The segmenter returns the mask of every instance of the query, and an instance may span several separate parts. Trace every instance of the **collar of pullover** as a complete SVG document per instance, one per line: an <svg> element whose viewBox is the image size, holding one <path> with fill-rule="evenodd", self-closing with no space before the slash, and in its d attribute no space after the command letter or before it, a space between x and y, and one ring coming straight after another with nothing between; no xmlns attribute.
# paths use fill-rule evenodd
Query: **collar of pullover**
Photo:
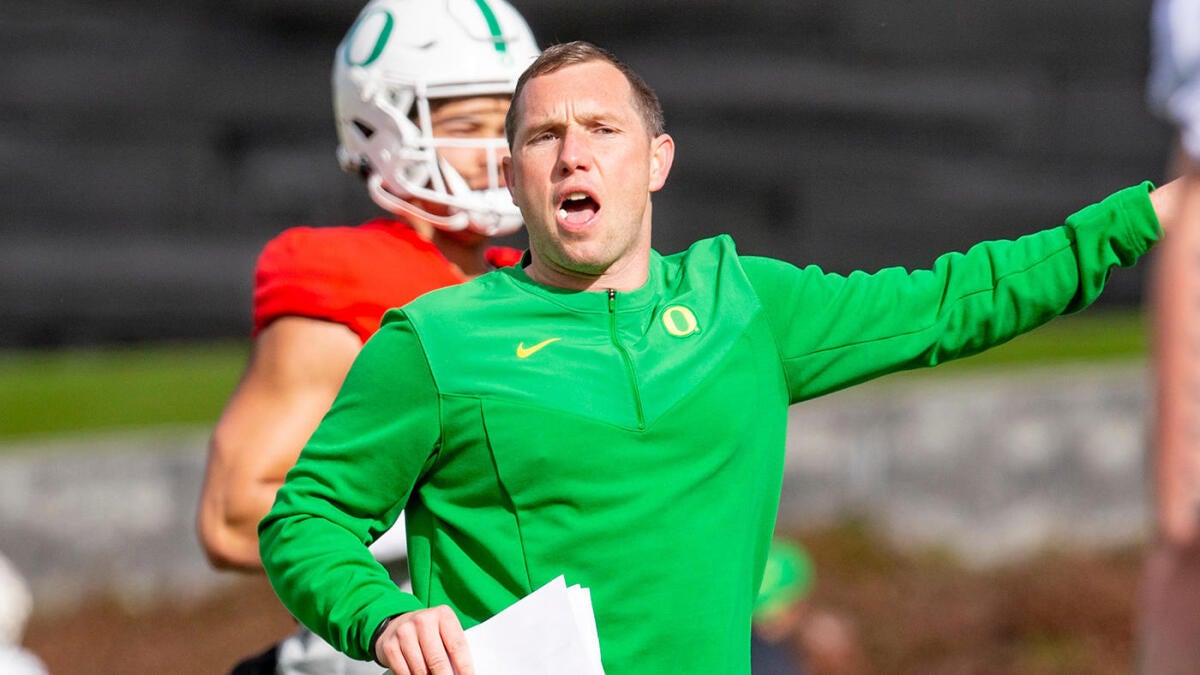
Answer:
<svg viewBox="0 0 1200 675"><path fill-rule="evenodd" d="M524 291L546 299L574 311L587 312L608 312L610 308L610 292L605 290L579 291L540 284L529 277L524 270L528 263L530 254L526 250L520 264L502 270L509 280ZM651 251L648 280L640 288L629 291L616 291L612 307L618 312L631 311L643 308L653 303L662 288L663 264L661 255L655 251Z"/></svg>

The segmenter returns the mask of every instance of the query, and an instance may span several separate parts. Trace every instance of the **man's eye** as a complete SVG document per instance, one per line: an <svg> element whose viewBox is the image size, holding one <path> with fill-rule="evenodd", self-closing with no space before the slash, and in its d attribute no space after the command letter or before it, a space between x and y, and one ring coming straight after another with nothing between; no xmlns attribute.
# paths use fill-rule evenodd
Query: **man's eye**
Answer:
<svg viewBox="0 0 1200 675"><path fill-rule="evenodd" d="M435 135L455 137L474 137L480 135L480 130L478 127L469 125L448 125L437 129Z"/></svg>

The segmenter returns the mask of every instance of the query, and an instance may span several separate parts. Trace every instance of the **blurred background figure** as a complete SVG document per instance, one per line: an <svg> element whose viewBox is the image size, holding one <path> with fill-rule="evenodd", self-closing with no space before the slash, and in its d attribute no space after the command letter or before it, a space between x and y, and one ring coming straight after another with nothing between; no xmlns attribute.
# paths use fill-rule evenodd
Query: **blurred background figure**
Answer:
<svg viewBox="0 0 1200 675"><path fill-rule="evenodd" d="M861 660L853 628L843 617L814 605L810 597L816 581L815 564L802 545L777 536L772 542L753 614L751 649L752 675L810 675L859 672Z"/></svg>
<svg viewBox="0 0 1200 675"><path fill-rule="evenodd" d="M1154 5L1151 23L1152 39L1148 97L1152 110L1171 123L1179 133L1167 176L1182 176L1188 188L1179 206L1182 226L1166 241L1155 268L1151 296L1154 326L1156 401L1152 451L1154 455L1155 538L1144 568L1140 601L1138 671L1148 675L1200 673L1200 0L1159 0Z"/></svg>
<svg viewBox="0 0 1200 675"><path fill-rule="evenodd" d="M517 76L538 53L534 37L522 17L505 0L374 0L364 8L336 51L332 79L340 166L363 179L370 197L389 214L355 227L291 228L268 243L258 259L255 277L252 353L244 374L213 432L197 523L200 539L214 567L261 573L256 526L272 505L276 491L333 399L362 344L376 331L383 313L433 289L458 283L519 260L519 250L489 246L490 237L515 233L522 223L499 174L500 159L505 155L504 120ZM240 664L234 673L379 673L377 664L349 660L303 628L277 646ZM403 529L400 525L374 543L373 550L400 585L409 580Z"/></svg>
<svg viewBox="0 0 1200 675"><path fill-rule="evenodd" d="M47 671L41 661L33 654L22 647L22 639L27 621L33 608L32 595L22 575L1 552L0 555L0 675L46 675Z"/></svg>
<svg viewBox="0 0 1200 675"><path fill-rule="evenodd" d="M814 571L811 559L800 546L777 537L770 547L752 618L751 662L753 675L796 675L807 672L797 651L795 642L804 610L804 602L814 583Z"/></svg>

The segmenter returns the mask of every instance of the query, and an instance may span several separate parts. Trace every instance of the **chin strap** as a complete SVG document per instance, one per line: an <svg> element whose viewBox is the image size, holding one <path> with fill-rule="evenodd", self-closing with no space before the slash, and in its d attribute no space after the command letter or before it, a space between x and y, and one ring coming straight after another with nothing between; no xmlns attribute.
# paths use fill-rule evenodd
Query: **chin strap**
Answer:
<svg viewBox="0 0 1200 675"><path fill-rule="evenodd" d="M507 234L517 231L523 224L519 214L509 215L494 209L484 208L480 209L458 208L455 212L448 215L439 215L431 213L407 200L400 198L384 186L382 175L373 172L367 179L368 191L374 201L383 208L394 213L407 215L427 221L440 229L448 231L460 231L468 228L490 237ZM488 194L483 198L494 200L506 195Z"/></svg>
<svg viewBox="0 0 1200 675"><path fill-rule="evenodd" d="M377 173L373 173L367 180L368 191L375 202L393 213L404 214L428 221L440 229L451 231L460 231L467 228L469 224L469 220L466 214L460 211L446 216L437 215L419 207L408 201L398 197L384 187L382 177Z"/></svg>

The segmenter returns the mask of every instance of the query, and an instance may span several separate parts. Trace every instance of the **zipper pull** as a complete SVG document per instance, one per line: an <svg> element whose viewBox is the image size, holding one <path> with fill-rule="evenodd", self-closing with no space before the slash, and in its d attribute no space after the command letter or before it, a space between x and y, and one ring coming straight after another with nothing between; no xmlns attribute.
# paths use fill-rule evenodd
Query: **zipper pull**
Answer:
<svg viewBox="0 0 1200 675"><path fill-rule="evenodd" d="M608 307L610 311L613 311L615 307L616 289L608 289Z"/></svg>

